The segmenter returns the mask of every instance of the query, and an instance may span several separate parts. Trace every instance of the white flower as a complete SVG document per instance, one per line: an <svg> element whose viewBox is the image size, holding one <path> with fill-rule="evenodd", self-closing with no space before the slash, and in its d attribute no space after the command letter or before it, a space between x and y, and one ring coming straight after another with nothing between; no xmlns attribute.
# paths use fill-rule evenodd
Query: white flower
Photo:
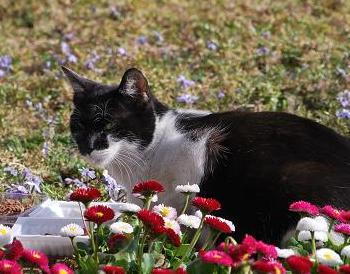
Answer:
<svg viewBox="0 0 350 274"><path fill-rule="evenodd" d="M178 235L181 235L181 231L179 223L177 221L165 218L164 219L164 227L173 229Z"/></svg>
<svg viewBox="0 0 350 274"><path fill-rule="evenodd" d="M294 250L290 249L281 249L277 247L276 248L276 252L277 250L278 257L283 258L287 258L293 255L295 255L295 254Z"/></svg>
<svg viewBox="0 0 350 274"><path fill-rule="evenodd" d="M329 266L333 267L338 265L343 264L343 262L340 257L336 252L331 249L327 248L322 248L317 250L316 251L316 257L319 263Z"/></svg>
<svg viewBox="0 0 350 274"><path fill-rule="evenodd" d="M191 228L198 229L201 221L202 220L198 217L193 215L181 214L177 219L178 223L187 227Z"/></svg>
<svg viewBox="0 0 350 274"><path fill-rule="evenodd" d="M159 214L164 218L175 220L177 216L177 212L176 209L172 207L166 206L164 204L160 204L153 207L153 211Z"/></svg>
<svg viewBox="0 0 350 274"><path fill-rule="evenodd" d="M0 247L1 247L8 244L12 243L13 239L13 235L12 230L10 227L0 224Z"/></svg>
<svg viewBox="0 0 350 274"><path fill-rule="evenodd" d="M333 230L331 230L328 236L330 241L333 245L338 246L343 245L345 241L345 238L343 234L336 232Z"/></svg>
<svg viewBox="0 0 350 274"><path fill-rule="evenodd" d="M125 213L136 213L140 211L141 209L141 207L136 204L130 203L117 203L116 205L112 205L120 212Z"/></svg>
<svg viewBox="0 0 350 274"><path fill-rule="evenodd" d="M195 216L199 218L200 219L202 219L203 215L201 211L199 210L198 209L195 213Z"/></svg>
<svg viewBox="0 0 350 274"><path fill-rule="evenodd" d="M341 256L346 256L344 257L350 258L350 245L348 245L344 247L341 251Z"/></svg>
<svg viewBox="0 0 350 274"><path fill-rule="evenodd" d="M84 231L82 227L77 224L73 223L72 223L65 226L60 229L60 235L64 237L73 237L80 236L84 235Z"/></svg>
<svg viewBox="0 0 350 274"><path fill-rule="evenodd" d="M309 231L300 231L298 234L298 238L297 236L298 241L307 241L311 240L311 232ZM325 232L320 231L316 231L315 234L315 239L316 241L327 242L328 240L328 234Z"/></svg>
<svg viewBox="0 0 350 274"><path fill-rule="evenodd" d="M185 194L194 193L199 193L200 191L199 185L195 184L190 185L189 183L186 185L180 185L176 186L175 191L178 193L187 193Z"/></svg>
<svg viewBox="0 0 350 274"><path fill-rule="evenodd" d="M116 234L129 234L133 232L133 228L130 224L125 222L119 221L120 222L116 222L111 225L110 228L111 231Z"/></svg>
<svg viewBox="0 0 350 274"><path fill-rule="evenodd" d="M230 221L226 219L212 215L206 215L206 217L212 217L216 218L225 223L229 226L233 233L235 231L235 227L233 223Z"/></svg>
<svg viewBox="0 0 350 274"><path fill-rule="evenodd" d="M299 231L311 231L315 232L316 231L320 231L327 232L328 230L328 223L325 218L324 218L320 216L315 218L305 217L299 220L298 224L296 229Z"/></svg>

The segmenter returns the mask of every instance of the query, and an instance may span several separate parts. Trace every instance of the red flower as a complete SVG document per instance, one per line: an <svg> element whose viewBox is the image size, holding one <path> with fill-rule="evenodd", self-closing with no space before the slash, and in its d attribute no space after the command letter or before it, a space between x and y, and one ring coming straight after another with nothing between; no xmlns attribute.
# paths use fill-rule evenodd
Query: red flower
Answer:
<svg viewBox="0 0 350 274"><path fill-rule="evenodd" d="M6 256L5 254L6 259L17 261L22 256L24 248L23 247L22 243L18 240L15 239L12 243L4 246L4 247L6 250Z"/></svg>
<svg viewBox="0 0 350 274"><path fill-rule="evenodd" d="M30 263L35 264L41 268L43 270L49 269L48 268L48 259L46 255L42 252L34 250L29 250L25 249L23 252L22 256L26 261Z"/></svg>
<svg viewBox="0 0 350 274"><path fill-rule="evenodd" d="M220 202L215 199L210 198L196 197L192 200L193 207L194 206L198 208L206 213L211 213L209 212L215 211L221 209L221 205Z"/></svg>
<svg viewBox="0 0 350 274"><path fill-rule="evenodd" d="M181 244L181 239L180 237L173 229L169 228L165 228L165 232L164 232L170 241L174 246L179 247Z"/></svg>
<svg viewBox="0 0 350 274"><path fill-rule="evenodd" d="M340 273L349 274L350 274L350 265L342 265L341 267L340 265L339 271Z"/></svg>
<svg viewBox="0 0 350 274"><path fill-rule="evenodd" d="M123 241L127 239L127 236L125 234L121 234L115 234L110 237L107 242L108 247L111 251L112 250L117 247L117 245L121 246L122 244L120 243L125 242Z"/></svg>
<svg viewBox="0 0 350 274"><path fill-rule="evenodd" d="M349 222L350 220L350 211L342 211L341 213L341 217L347 222Z"/></svg>
<svg viewBox="0 0 350 274"><path fill-rule="evenodd" d="M113 219L115 215L114 216L114 212L111 207L100 205L94 205L96 206L92 206L85 210L84 217L88 220L100 225L101 224L105 222L109 221Z"/></svg>
<svg viewBox="0 0 350 274"><path fill-rule="evenodd" d="M5 274L18 274L22 273L21 267L17 262L9 260L0 260L0 273Z"/></svg>
<svg viewBox="0 0 350 274"><path fill-rule="evenodd" d="M187 271L186 270L182 268L178 268L177 270L168 269L160 268L154 268L151 273L154 274L187 274Z"/></svg>
<svg viewBox="0 0 350 274"><path fill-rule="evenodd" d="M350 224L340 223L342 224L337 224L334 229L336 232L344 234L350 236Z"/></svg>
<svg viewBox="0 0 350 274"><path fill-rule="evenodd" d="M74 274L74 271L66 265L62 263L58 263L54 264L51 268L51 274Z"/></svg>
<svg viewBox="0 0 350 274"><path fill-rule="evenodd" d="M347 222L343 219L342 215L344 211L342 210L340 210L329 205L325 205L321 210L321 214L322 213L327 216L331 218L335 219L341 222Z"/></svg>
<svg viewBox="0 0 350 274"><path fill-rule="evenodd" d="M70 200L73 201L81 202L85 204L86 204L101 197L101 193L97 188L89 187L88 188L80 187L81 188L77 188L70 196Z"/></svg>
<svg viewBox="0 0 350 274"><path fill-rule="evenodd" d="M317 269L317 273L322 274L337 274L338 272L331 268L325 265L319 265Z"/></svg>
<svg viewBox="0 0 350 274"><path fill-rule="evenodd" d="M231 257L226 253L222 251L216 250L211 250L207 251L200 251L200 256L203 262L208 263L212 263L225 266L231 266L233 265L233 261Z"/></svg>
<svg viewBox="0 0 350 274"><path fill-rule="evenodd" d="M315 216L319 214L319 210L318 207L308 202L304 201L293 202L289 207L289 210L295 212L306 213L310 215Z"/></svg>
<svg viewBox="0 0 350 274"><path fill-rule="evenodd" d="M160 192L164 192L164 188L158 181L152 180L148 180L150 181L145 181L137 183L134 187L132 191L132 193L136 193L141 194L146 197L147 196L153 195Z"/></svg>
<svg viewBox="0 0 350 274"><path fill-rule="evenodd" d="M249 235L246 235L245 239L242 242L242 244L248 252L250 254L256 253L257 252L261 253L264 257L271 258L277 258L278 255L275 246L267 244L261 241L258 241L253 237Z"/></svg>
<svg viewBox="0 0 350 274"><path fill-rule="evenodd" d="M5 256L5 252L1 250L0 251L0 260L4 258Z"/></svg>
<svg viewBox="0 0 350 274"><path fill-rule="evenodd" d="M162 227L164 226L164 221L162 217L156 213L152 211L145 209L141 209L137 214L138 218L142 221L145 226L152 229Z"/></svg>
<svg viewBox="0 0 350 274"><path fill-rule="evenodd" d="M265 273L281 274L286 273L286 271L282 264L276 261L271 261L262 259L255 262L254 262L252 266L253 270Z"/></svg>
<svg viewBox="0 0 350 274"><path fill-rule="evenodd" d="M111 265L106 265L101 269L107 274L124 274L126 273L123 267Z"/></svg>
<svg viewBox="0 0 350 274"><path fill-rule="evenodd" d="M228 234L233 232L230 226L225 222L219 218L214 216L206 216L204 222L204 223L208 225L213 229L218 231L222 233L226 233Z"/></svg>
<svg viewBox="0 0 350 274"><path fill-rule="evenodd" d="M294 255L287 257L286 261L292 271L297 273L300 274L306 274L311 273L311 271L313 264L308 257Z"/></svg>
<svg viewBox="0 0 350 274"><path fill-rule="evenodd" d="M228 244L224 242L222 242L217 246L217 250L223 251L229 254L230 255L232 255L239 246L240 245L234 245L230 243Z"/></svg>

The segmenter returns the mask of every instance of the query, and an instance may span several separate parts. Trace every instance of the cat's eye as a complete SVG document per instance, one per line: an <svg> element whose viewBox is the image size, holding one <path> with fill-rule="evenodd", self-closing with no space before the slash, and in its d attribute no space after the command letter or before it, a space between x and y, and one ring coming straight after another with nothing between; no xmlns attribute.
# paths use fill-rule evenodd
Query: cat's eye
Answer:
<svg viewBox="0 0 350 274"><path fill-rule="evenodd" d="M113 123L109 123L105 125L105 130L111 130L114 126L114 124Z"/></svg>

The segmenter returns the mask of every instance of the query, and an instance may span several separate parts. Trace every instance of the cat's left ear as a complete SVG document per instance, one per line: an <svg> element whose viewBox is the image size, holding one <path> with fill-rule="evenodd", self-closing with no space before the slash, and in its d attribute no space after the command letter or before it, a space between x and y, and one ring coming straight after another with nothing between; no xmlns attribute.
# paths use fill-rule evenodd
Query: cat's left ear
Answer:
<svg viewBox="0 0 350 274"><path fill-rule="evenodd" d="M126 71L123 76L121 82L119 86L119 91L122 93L131 97L140 98L146 101L149 99L149 89L148 82L146 78L141 71L135 68L131 68Z"/></svg>

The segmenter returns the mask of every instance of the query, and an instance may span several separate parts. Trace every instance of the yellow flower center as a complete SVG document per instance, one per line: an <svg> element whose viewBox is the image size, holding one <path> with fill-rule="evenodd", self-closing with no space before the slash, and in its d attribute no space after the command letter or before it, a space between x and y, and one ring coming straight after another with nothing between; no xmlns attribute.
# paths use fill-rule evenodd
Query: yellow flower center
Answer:
<svg viewBox="0 0 350 274"><path fill-rule="evenodd" d="M11 269L12 265L11 267L11 264L5 263L4 265L4 269L7 270Z"/></svg>
<svg viewBox="0 0 350 274"><path fill-rule="evenodd" d="M170 209L167 207L163 207L161 211L162 212L160 212L163 217L167 217L170 213Z"/></svg>
<svg viewBox="0 0 350 274"><path fill-rule="evenodd" d="M212 256L216 259L221 259L223 257L221 255L217 254L216 254Z"/></svg>
<svg viewBox="0 0 350 274"><path fill-rule="evenodd" d="M4 228L0 229L0 235L5 235L9 232Z"/></svg>
<svg viewBox="0 0 350 274"><path fill-rule="evenodd" d="M60 269L59 272L59 274L67 274L69 273L65 270L64 269Z"/></svg>
<svg viewBox="0 0 350 274"><path fill-rule="evenodd" d="M275 274L281 274L281 270L277 267L275 267Z"/></svg>
<svg viewBox="0 0 350 274"><path fill-rule="evenodd" d="M36 253L33 253L33 257L37 259L40 259L41 258L40 254Z"/></svg>
<svg viewBox="0 0 350 274"><path fill-rule="evenodd" d="M250 253L247 253L243 255L242 260L244 261L248 259L250 255L248 254Z"/></svg>
<svg viewBox="0 0 350 274"><path fill-rule="evenodd" d="M331 253L325 253L323 257L327 260L329 260L333 259L333 257Z"/></svg>
<svg viewBox="0 0 350 274"><path fill-rule="evenodd" d="M72 232L76 232L77 231L76 227L70 227L70 231Z"/></svg>
<svg viewBox="0 0 350 274"><path fill-rule="evenodd" d="M98 217L103 217L105 215L101 212L97 212L96 215Z"/></svg>

